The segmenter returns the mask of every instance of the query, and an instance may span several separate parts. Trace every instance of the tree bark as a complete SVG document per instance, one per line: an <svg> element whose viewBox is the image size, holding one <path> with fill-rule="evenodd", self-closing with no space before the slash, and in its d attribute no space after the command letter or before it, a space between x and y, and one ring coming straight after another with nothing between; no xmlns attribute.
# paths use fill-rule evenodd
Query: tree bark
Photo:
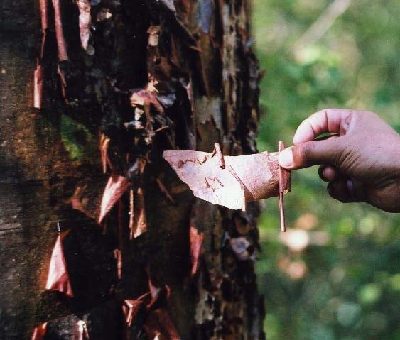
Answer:
<svg viewBox="0 0 400 340"><path fill-rule="evenodd" d="M257 291L254 269L255 252L258 248L257 203L248 204L246 212L228 210L195 198L161 157L165 149L193 149L211 152L218 141L225 154L233 155L254 153L258 111L258 63L253 53L250 31L250 1L172 0L127 1L121 0L37 1L1 1L0 85L1 109L0 132L0 263L2 288L0 292L0 339L28 339L36 326L47 322L47 339L73 339L88 336L92 339L151 339L158 332L165 338L195 339L263 339L263 303ZM70 298L59 291L45 289L52 249L58 235L62 235L62 245L73 294ZM140 305L130 323L126 321L128 304ZM104 216L98 224L100 209Z"/></svg>

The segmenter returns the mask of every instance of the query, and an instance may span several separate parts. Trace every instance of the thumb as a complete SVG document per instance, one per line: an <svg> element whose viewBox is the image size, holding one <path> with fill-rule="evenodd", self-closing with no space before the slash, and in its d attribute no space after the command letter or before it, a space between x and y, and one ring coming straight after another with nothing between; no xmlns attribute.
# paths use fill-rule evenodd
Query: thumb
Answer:
<svg viewBox="0 0 400 340"><path fill-rule="evenodd" d="M313 165L322 164L328 164L336 166L340 166L337 163L340 155L343 149L340 142L340 137L317 141L309 141L292 146L280 152L279 157L279 163L281 167L288 169L296 169L305 168Z"/></svg>

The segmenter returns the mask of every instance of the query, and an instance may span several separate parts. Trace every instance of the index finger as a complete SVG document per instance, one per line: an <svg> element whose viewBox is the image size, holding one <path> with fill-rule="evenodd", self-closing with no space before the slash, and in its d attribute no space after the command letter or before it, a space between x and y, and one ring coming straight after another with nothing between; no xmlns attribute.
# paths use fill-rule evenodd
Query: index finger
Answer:
<svg viewBox="0 0 400 340"><path fill-rule="evenodd" d="M345 123L346 119L352 112L351 110L343 109L326 109L317 112L311 115L306 119L299 125L293 138L293 144L298 144L313 140L320 134L325 132L340 133L342 125Z"/></svg>

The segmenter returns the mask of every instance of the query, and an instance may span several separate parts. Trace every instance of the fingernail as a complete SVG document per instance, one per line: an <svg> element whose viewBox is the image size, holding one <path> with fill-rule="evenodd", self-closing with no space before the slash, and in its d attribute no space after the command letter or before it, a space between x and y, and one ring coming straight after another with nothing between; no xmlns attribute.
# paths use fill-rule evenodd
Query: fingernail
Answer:
<svg viewBox="0 0 400 340"><path fill-rule="evenodd" d="M281 167L289 169L293 168L293 154L292 149L291 147L284 150L279 153L279 163Z"/></svg>

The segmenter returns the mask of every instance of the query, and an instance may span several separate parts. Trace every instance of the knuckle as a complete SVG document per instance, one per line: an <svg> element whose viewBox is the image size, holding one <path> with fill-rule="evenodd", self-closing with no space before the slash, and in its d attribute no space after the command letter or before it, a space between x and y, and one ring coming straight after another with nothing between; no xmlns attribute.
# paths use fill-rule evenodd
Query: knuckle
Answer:
<svg viewBox="0 0 400 340"><path fill-rule="evenodd" d="M308 167L312 165L311 158L312 151L311 150L312 146L312 142L305 142L294 149L293 158L294 156L294 163L298 166L304 167Z"/></svg>
<svg viewBox="0 0 400 340"><path fill-rule="evenodd" d="M306 144L305 142L302 151L302 155L304 162L307 166L311 166L312 164L312 159L314 147L313 148L314 143L312 142L307 142Z"/></svg>

